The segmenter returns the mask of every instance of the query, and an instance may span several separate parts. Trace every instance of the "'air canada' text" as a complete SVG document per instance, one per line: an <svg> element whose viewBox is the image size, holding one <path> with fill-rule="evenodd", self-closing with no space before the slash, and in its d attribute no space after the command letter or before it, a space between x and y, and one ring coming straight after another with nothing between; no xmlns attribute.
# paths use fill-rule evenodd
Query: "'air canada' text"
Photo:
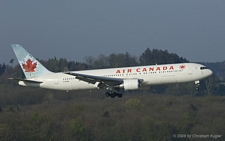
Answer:
<svg viewBox="0 0 225 141"><path fill-rule="evenodd" d="M116 70L116 74L128 73L139 72L149 72L153 71L151 72L157 71L161 71L174 70L174 66L164 66L160 67L156 67L142 68L135 68L121 69Z"/></svg>

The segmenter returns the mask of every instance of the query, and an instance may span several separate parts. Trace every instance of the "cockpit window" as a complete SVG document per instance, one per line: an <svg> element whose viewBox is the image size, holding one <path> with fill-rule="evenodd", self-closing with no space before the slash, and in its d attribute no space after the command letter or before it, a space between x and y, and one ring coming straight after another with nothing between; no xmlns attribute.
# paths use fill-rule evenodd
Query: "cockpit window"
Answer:
<svg viewBox="0 0 225 141"><path fill-rule="evenodd" d="M208 69L207 67L200 67L201 70Z"/></svg>

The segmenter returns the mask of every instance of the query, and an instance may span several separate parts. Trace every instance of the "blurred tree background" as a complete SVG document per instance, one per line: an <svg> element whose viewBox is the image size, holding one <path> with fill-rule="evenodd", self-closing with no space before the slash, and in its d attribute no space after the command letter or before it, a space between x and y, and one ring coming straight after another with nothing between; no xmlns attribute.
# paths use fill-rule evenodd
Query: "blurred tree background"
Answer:
<svg viewBox="0 0 225 141"><path fill-rule="evenodd" d="M25 78L19 65L13 65L13 59L7 63L0 64L0 140L60 140L86 140L90 141L109 140L151 140L177 140L172 134L225 135L225 88L224 84L225 72L225 61L212 63L204 62L199 62L213 70L214 74L201 82L200 91L195 91L195 83L190 83L171 85L165 85L155 86L145 90L125 92L123 99L113 99L104 97L104 90L82 91L72 91L68 92L31 88L18 86L17 82L7 79L11 77L16 78ZM119 54L113 53L108 56L102 54L97 57L89 56L85 58L85 62L81 62L69 61L64 58L57 59L56 57L50 59L46 61L40 59L40 62L50 70L56 72L74 70L100 69L105 68L122 67L142 65L147 65L190 62L186 59L181 57L174 53L170 53L166 50L150 49L148 48L138 57L131 55L128 52ZM224 140L223 136L215 140ZM203 140L211 140L214 138L207 138Z"/></svg>

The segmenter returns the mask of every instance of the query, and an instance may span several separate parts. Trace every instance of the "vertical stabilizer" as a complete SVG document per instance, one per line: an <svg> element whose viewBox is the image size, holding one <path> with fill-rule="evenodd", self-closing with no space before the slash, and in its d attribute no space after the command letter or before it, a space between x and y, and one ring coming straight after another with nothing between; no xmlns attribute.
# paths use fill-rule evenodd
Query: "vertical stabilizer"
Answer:
<svg viewBox="0 0 225 141"><path fill-rule="evenodd" d="M51 73L49 70L48 70L37 60L20 45L18 44L13 44L11 45L14 52L22 69L24 74L27 79Z"/></svg>

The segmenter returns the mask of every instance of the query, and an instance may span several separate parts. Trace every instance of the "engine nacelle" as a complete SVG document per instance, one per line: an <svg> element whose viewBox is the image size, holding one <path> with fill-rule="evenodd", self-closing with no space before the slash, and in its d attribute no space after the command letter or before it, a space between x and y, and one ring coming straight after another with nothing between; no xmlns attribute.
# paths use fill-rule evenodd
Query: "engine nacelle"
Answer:
<svg viewBox="0 0 225 141"><path fill-rule="evenodd" d="M140 81L141 80L135 79L127 79L123 80L122 88L123 86L124 89L125 90L133 90L140 89L141 84Z"/></svg>

